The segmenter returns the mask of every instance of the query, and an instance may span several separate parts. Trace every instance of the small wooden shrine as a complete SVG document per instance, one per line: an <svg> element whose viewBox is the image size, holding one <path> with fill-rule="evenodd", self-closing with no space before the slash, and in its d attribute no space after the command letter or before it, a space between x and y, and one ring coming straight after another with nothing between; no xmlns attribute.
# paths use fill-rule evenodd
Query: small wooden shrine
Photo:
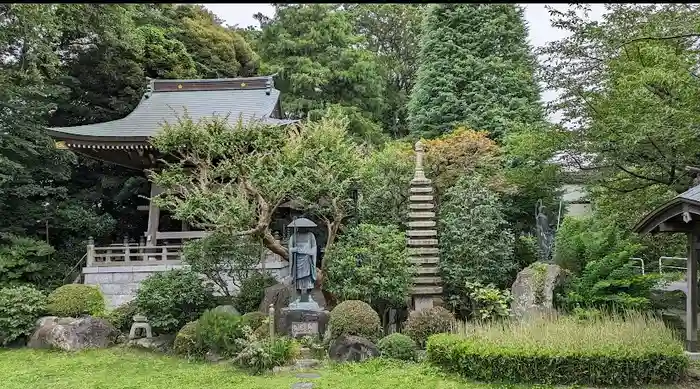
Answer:
<svg viewBox="0 0 700 389"><path fill-rule="evenodd" d="M700 256L700 184L680 194L651 212L636 224L633 230L637 233L643 234L650 233L683 233L687 236L688 242L687 270L686 277L687 286L686 298L686 350L691 353L698 352L698 275L698 260Z"/></svg>

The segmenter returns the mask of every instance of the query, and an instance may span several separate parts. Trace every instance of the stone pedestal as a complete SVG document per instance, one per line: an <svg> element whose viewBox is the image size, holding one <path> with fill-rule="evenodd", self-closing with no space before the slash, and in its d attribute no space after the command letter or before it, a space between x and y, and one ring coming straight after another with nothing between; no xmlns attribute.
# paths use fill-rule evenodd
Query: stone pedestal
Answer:
<svg viewBox="0 0 700 389"><path fill-rule="evenodd" d="M325 332L330 313L325 310L313 310L289 308L283 308L280 313L280 317L276 333L295 338L300 338L307 336L322 337Z"/></svg>

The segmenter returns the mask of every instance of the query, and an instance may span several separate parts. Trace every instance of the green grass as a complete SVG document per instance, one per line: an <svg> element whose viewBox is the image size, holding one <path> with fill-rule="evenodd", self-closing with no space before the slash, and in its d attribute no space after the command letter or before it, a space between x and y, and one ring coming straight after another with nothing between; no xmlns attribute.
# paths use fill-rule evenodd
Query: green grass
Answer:
<svg viewBox="0 0 700 389"><path fill-rule="evenodd" d="M227 366L190 362L176 358L123 349L95 350L72 354L24 349L0 351L0 388L5 389L261 389L289 389L292 383L299 381L293 374L252 376ZM469 383L457 377L443 375L436 369L425 365L394 363L374 359L368 363L337 365L319 370L321 378L312 380L315 389L481 389L502 388L525 389L531 386L512 386Z"/></svg>
<svg viewBox="0 0 700 389"><path fill-rule="evenodd" d="M26 349L0 351L0 388L5 389L289 389L292 383L299 381L293 374L252 376L227 366L190 362L181 359L125 349L116 348L108 350L94 350L71 354L58 352L39 351ZM486 384L468 382L458 377L443 374L435 368L425 365L383 361L378 359L359 364L335 365L318 370L321 378L312 380L315 389L516 389L552 388L548 386ZM678 389L693 388L694 382L665 389Z"/></svg>

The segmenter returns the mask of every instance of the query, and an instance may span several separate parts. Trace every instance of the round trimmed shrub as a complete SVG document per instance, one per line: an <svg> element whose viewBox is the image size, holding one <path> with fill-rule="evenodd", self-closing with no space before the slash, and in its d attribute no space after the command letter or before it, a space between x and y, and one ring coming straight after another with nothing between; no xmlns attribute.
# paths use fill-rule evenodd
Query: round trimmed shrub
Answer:
<svg viewBox="0 0 700 389"><path fill-rule="evenodd" d="M96 286L77 284L68 284L60 287L49 294L47 298L47 310L50 315L64 317L77 317L84 315L98 316L103 314L105 310L105 303L103 294Z"/></svg>
<svg viewBox="0 0 700 389"><path fill-rule="evenodd" d="M133 300L123 304L116 308L108 312L104 315L105 319L109 321L113 326L122 332L126 333L130 331L131 326L133 322L133 317L137 312L137 308L135 303Z"/></svg>
<svg viewBox="0 0 700 389"><path fill-rule="evenodd" d="M429 336L434 334L450 332L455 319L454 315L449 311L442 307L432 307L434 308L424 310L411 312L408 319L405 324L404 333L413 339L420 346L424 346Z"/></svg>
<svg viewBox="0 0 700 389"><path fill-rule="evenodd" d="M18 286L0 289L0 345L7 345L23 337L30 336L34 330L37 319L45 312L46 304L46 296L40 291L28 286Z"/></svg>
<svg viewBox="0 0 700 389"><path fill-rule="evenodd" d="M187 323L196 320L206 310L214 307L216 303L211 285L202 281L195 272L184 269L177 269L154 274L142 282L134 300L138 311L146 316L153 329L159 333L175 333Z"/></svg>
<svg viewBox="0 0 700 389"><path fill-rule="evenodd" d="M407 361L414 361L417 349L417 345L415 341L408 336L400 333L393 333L381 339L377 344L377 346L383 357Z"/></svg>
<svg viewBox="0 0 700 389"><path fill-rule="evenodd" d="M272 276L268 274L254 273L254 274L242 281L239 291L233 299L233 304L240 313L247 313L257 311L264 297L265 289L278 283L277 280Z"/></svg>
<svg viewBox="0 0 700 389"><path fill-rule="evenodd" d="M197 341L207 350L224 357L234 357L243 347L235 340L243 338L245 334L243 330L244 322L242 316L237 315L229 312L212 310L207 310L199 320L195 332Z"/></svg>
<svg viewBox="0 0 700 389"><path fill-rule="evenodd" d="M347 300L337 305L330 313L329 323L331 339L335 339L344 335L354 335L364 337L374 342L381 336L381 324L379 316L371 307L370 305L362 301L356 300Z"/></svg>
<svg viewBox="0 0 700 389"><path fill-rule="evenodd" d="M197 333L198 321L193 321L186 324L176 335L173 345L173 352L177 355L184 356L188 358L201 358L206 352L205 347L201 345L197 338Z"/></svg>

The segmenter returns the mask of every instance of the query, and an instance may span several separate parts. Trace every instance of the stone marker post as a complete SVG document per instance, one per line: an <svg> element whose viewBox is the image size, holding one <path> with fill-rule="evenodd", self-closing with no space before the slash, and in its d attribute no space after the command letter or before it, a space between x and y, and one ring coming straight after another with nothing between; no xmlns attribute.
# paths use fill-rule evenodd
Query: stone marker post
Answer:
<svg viewBox="0 0 700 389"><path fill-rule="evenodd" d="M439 259L438 239L432 181L425 176L423 165L424 153L424 146L419 140L415 145L415 152L416 156L414 177L410 183L409 214L408 228L406 233L408 249L411 262L416 266L416 272L413 281L412 291L413 309L418 311L432 308L436 299L441 299L442 290L438 267Z"/></svg>

